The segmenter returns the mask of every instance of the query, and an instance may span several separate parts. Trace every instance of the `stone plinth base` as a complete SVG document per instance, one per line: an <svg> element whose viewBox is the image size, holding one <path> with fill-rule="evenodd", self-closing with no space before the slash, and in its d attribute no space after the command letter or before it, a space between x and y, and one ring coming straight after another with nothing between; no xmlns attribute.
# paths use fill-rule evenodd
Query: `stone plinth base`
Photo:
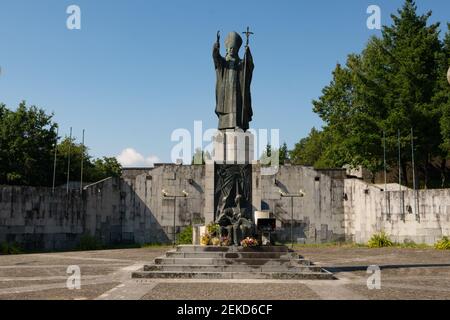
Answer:
<svg viewBox="0 0 450 320"><path fill-rule="evenodd" d="M232 130L234 131L219 131L213 138L213 149L211 162L215 162L217 164L251 164L254 160L254 144L255 138L253 134L249 132L247 132Z"/></svg>

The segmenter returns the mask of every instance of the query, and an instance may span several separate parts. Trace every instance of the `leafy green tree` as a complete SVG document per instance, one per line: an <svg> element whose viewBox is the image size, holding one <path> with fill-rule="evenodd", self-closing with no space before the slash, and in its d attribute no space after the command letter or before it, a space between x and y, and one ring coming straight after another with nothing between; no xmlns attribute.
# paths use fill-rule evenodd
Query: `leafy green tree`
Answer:
<svg viewBox="0 0 450 320"><path fill-rule="evenodd" d="M99 181L109 177L116 177L120 176L122 168L116 158L103 157L102 159L92 159L88 152L88 148L80 143L76 143L74 138L71 139L66 137L58 144L57 151L57 175L56 179L57 185L65 184L67 181L67 174L69 155L70 153L70 181L81 181L81 162L83 159L83 181L87 183Z"/></svg>
<svg viewBox="0 0 450 320"><path fill-rule="evenodd" d="M96 159L93 163L93 169L94 173L91 177L91 181L98 181L105 178L110 177L120 177L122 171L122 167L115 157L104 157L101 159Z"/></svg>
<svg viewBox="0 0 450 320"><path fill-rule="evenodd" d="M16 110L9 110L4 104L0 104L0 184L39 186L51 186L53 182L53 170L55 147L57 140L57 124L52 121L53 114L48 114L34 106L27 107L25 102L21 102ZM110 176L119 176L122 168L115 158L106 158L93 160L89 154L87 147L76 143L74 139L65 138L56 147L57 154L56 163L56 185L65 184L67 180L68 156L70 150L70 181L79 181L81 177L81 162L83 158L83 181L94 182Z"/></svg>
<svg viewBox="0 0 450 320"><path fill-rule="evenodd" d="M290 156L292 163L296 165L313 166L317 167L319 160L323 155L325 146L324 143L324 135L322 131L319 131L313 127L311 131L307 137L302 139L295 145L293 150L290 151Z"/></svg>
<svg viewBox="0 0 450 320"><path fill-rule="evenodd" d="M407 170L406 164L410 161L410 131L413 127L417 158L416 162L423 171L425 179L424 184L428 184L428 172L430 160L440 156L448 158L447 131L448 87L444 87L444 70L448 64L448 52L444 48L448 47L448 34L443 45L439 39L439 23L427 25L432 12L421 15L417 15L417 8L413 0L405 0L404 6L398 11L398 15L392 15L393 26L384 26L381 38L372 37L360 55L353 54L349 55L345 66L337 65L331 83L324 88L321 97L313 102L314 110L325 123L323 134L327 142L322 153L322 162L336 166L347 164L354 166L362 165L374 174L383 167L383 132L385 132L388 152L387 156L388 164L397 165L397 131L400 130L402 150L409 150L402 153L402 169L406 184ZM307 141L303 141L299 148L304 148Z"/></svg>
<svg viewBox="0 0 450 320"><path fill-rule="evenodd" d="M447 77L447 71L450 65L450 23L447 23L447 32L445 35L443 42L443 49L439 57L438 80L436 86L435 94L433 98L433 102L436 108L441 108L440 129L442 137L440 148L441 152L441 162L440 166L441 174L441 187L445 188L448 174L448 169L446 166L446 160L450 158L450 86Z"/></svg>
<svg viewBox="0 0 450 320"><path fill-rule="evenodd" d="M272 146L269 144L267 144L265 149L260 158L260 161L263 166L268 166L277 165L274 163L272 163L272 160L278 158L278 164L282 165L286 163L289 159L289 151L286 143L282 143L284 144L278 149L273 149L272 151Z"/></svg>
<svg viewBox="0 0 450 320"><path fill-rule="evenodd" d="M21 102L16 110L12 111L6 108L5 104L0 104L0 184L27 185L50 185L52 177L52 169L54 144L56 140L56 131L57 125L52 120L53 114L47 115L43 110L33 106L27 107L25 102Z"/></svg>

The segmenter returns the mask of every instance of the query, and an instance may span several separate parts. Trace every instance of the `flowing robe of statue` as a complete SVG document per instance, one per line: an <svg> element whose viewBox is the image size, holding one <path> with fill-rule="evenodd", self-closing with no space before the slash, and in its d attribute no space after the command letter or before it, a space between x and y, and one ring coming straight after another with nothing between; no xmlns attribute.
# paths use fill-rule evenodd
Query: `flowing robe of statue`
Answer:
<svg viewBox="0 0 450 320"><path fill-rule="evenodd" d="M252 56L249 47L246 47L244 60L237 58L233 60L227 60L221 56L218 46L214 46L213 51L213 57L217 76L216 91L216 113L219 118L219 130L234 129L240 128L245 131L249 128L249 123L252 119L253 113L252 108L250 88L254 66Z"/></svg>

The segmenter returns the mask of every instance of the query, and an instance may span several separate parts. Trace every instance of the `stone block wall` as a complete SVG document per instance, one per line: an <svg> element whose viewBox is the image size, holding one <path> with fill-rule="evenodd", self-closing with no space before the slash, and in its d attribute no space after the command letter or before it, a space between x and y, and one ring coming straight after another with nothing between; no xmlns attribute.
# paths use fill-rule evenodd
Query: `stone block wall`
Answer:
<svg viewBox="0 0 450 320"><path fill-rule="evenodd" d="M444 236L450 236L450 189L432 190L422 190L416 191L403 187L401 191L385 191L381 188L356 179L345 179L345 196L344 207L346 230L347 237L353 241L360 243L366 243L373 234L383 231L387 233L393 241L400 243L411 241L419 243L433 244ZM400 190L397 188L388 188L388 190Z"/></svg>
<svg viewBox="0 0 450 320"><path fill-rule="evenodd" d="M277 220L278 239L284 241L290 241L291 223L293 230L293 238L295 242L316 243L345 240L344 217L342 198L344 182L342 178L341 170L317 171L309 167L295 166L281 166L275 175L261 176L262 186L262 210L270 210ZM304 197L282 197L280 192L287 194L299 194L300 190L305 193Z"/></svg>
<svg viewBox="0 0 450 320"><path fill-rule="evenodd" d="M112 178L87 186L81 196L77 189L67 193L65 189L57 189L53 195L51 188L0 186L0 242L19 242L27 249L73 249L85 234L98 238L105 244L132 243L170 243L173 237L175 212L175 232L179 233L188 225L210 219L212 215L214 186L207 166L182 166L169 164L149 168L125 170L122 178ZM271 210L277 220L277 238L281 241L290 241L292 225L294 242L316 243L347 240L362 243L367 242L374 233L385 231L396 242L410 241L432 244L443 237L450 235L450 190L421 190L416 193L407 188L401 192L393 185L386 194L379 186L369 184L357 179L346 179L345 170L315 170L309 167L295 166L281 166L278 171L269 175L258 164L253 169L253 210ZM280 191L286 194L298 194L302 189L305 197L282 197ZM182 195L183 189L190 195L186 198L180 197L175 201L170 195ZM163 197L162 189L168 193L169 197Z"/></svg>

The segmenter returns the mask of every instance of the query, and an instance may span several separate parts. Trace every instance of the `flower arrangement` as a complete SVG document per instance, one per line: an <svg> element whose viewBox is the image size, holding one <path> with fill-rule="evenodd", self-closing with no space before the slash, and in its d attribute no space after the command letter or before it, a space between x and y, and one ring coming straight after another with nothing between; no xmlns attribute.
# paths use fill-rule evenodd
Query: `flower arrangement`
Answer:
<svg viewBox="0 0 450 320"><path fill-rule="evenodd" d="M254 247L258 246L258 241L256 239L249 237L247 237L247 238L241 241L241 246L244 247Z"/></svg>
<svg viewBox="0 0 450 320"><path fill-rule="evenodd" d="M231 238L229 236L225 236L221 238L220 245L223 246L230 246L231 244Z"/></svg>
<svg viewBox="0 0 450 320"><path fill-rule="evenodd" d="M220 231L220 227L219 225L214 223L209 223L206 228L206 232L212 237L215 237L219 235Z"/></svg>
<svg viewBox="0 0 450 320"><path fill-rule="evenodd" d="M219 246L221 242L219 238L217 237L215 237L211 239L210 243L214 246Z"/></svg>
<svg viewBox="0 0 450 320"><path fill-rule="evenodd" d="M204 246L206 246L210 244L211 238L209 234L207 233L206 233L202 235L200 240L200 244Z"/></svg>

